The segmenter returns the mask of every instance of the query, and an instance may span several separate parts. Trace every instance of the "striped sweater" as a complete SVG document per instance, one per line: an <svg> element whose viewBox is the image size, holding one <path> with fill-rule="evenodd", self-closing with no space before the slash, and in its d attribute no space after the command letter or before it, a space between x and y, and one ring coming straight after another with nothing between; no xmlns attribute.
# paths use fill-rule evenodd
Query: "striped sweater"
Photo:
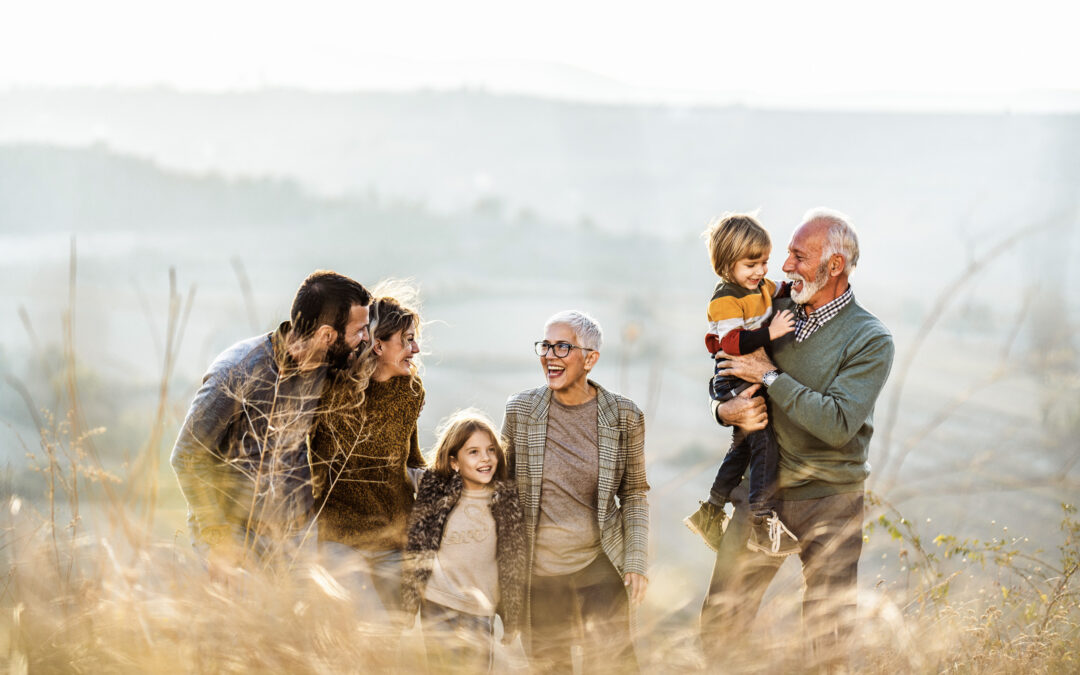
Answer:
<svg viewBox="0 0 1080 675"><path fill-rule="evenodd" d="M707 309L709 328L705 338L706 346L711 355L720 351L734 355L746 354L769 344L768 324L773 314L773 298L787 295L789 284L778 285L771 280L763 279L758 289L750 290L736 284L722 280L717 283Z"/></svg>

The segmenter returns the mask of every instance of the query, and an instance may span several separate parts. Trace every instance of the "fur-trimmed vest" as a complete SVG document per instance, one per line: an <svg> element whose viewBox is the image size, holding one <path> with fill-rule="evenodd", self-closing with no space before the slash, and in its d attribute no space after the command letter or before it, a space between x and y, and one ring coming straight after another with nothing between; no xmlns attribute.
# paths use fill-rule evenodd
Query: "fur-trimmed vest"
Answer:
<svg viewBox="0 0 1080 675"><path fill-rule="evenodd" d="M445 477L428 470L421 479L417 498L410 516L403 583L404 609L410 616L416 612L431 574L449 515L458 502L463 489L463 480L458 472ZM512 635L521 630L526 571L525 540L522 513L515 484L510 481L495 480L490 506L496 529L496 559L498 571L499 602L495 612L502 617L505 635Z"/></svg>

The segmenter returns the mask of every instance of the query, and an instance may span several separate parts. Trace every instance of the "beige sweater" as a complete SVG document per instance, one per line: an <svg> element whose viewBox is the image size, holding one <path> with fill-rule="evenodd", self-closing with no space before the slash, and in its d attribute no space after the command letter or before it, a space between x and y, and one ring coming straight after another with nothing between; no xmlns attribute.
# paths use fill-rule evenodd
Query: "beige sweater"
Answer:
<svg viewBox="0 0 1080 675"><path fill-rule="evenodd" d="M496 525L489 507L492 489L462 490L461 497L448 517L432 574L424 593L426 599L458 611L480 616L494 616L498 600L498 569L496 561Z"/></svg>

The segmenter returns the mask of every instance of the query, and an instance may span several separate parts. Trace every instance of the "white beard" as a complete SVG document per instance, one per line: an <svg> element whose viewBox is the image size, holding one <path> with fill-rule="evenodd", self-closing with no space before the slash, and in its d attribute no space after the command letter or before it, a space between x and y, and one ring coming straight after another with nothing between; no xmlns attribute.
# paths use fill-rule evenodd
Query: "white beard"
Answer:
<svg viewBox="0 0 1080 675"><path fill-rule="evenodd" d="M801 281L803 285L801 290L796 292L792 290L791 297L794 302L800 305L806 304L827 284L828 276L824 273L828 270L824 268L817 270L816 279L812 282L808 281L803 277L796 273L789 273L787 276L789 280L796 281Z"/></svg>

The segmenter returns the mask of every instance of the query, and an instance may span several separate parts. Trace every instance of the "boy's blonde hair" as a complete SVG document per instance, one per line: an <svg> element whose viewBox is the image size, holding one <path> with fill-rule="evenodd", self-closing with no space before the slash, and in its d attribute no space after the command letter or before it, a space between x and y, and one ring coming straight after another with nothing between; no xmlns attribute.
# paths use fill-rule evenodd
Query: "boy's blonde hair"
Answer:
<svg viewBox="0 0 1080 675"><path fill-rule="evenodd" d="M710 222L703 235L706 241L714 271L725 281L732 282L733 267L736 262L743 259L760 257L767 254L771 249L771 240L767 231L756 219L756 213L726 213Z"/></svg>
<svg viewBox="0 0 1080 675"><path fill-rule="evenodd" d="M458 410L442 420L437 428L438 438L436 445L434 461L431 470L445 477L453 473L450 460L455 458L472 434L478 431L486 432L490 436L498 462L494 472L494 479L507 480L508 474L503 444L490 419L482 412L474 408Z"/></svg>

